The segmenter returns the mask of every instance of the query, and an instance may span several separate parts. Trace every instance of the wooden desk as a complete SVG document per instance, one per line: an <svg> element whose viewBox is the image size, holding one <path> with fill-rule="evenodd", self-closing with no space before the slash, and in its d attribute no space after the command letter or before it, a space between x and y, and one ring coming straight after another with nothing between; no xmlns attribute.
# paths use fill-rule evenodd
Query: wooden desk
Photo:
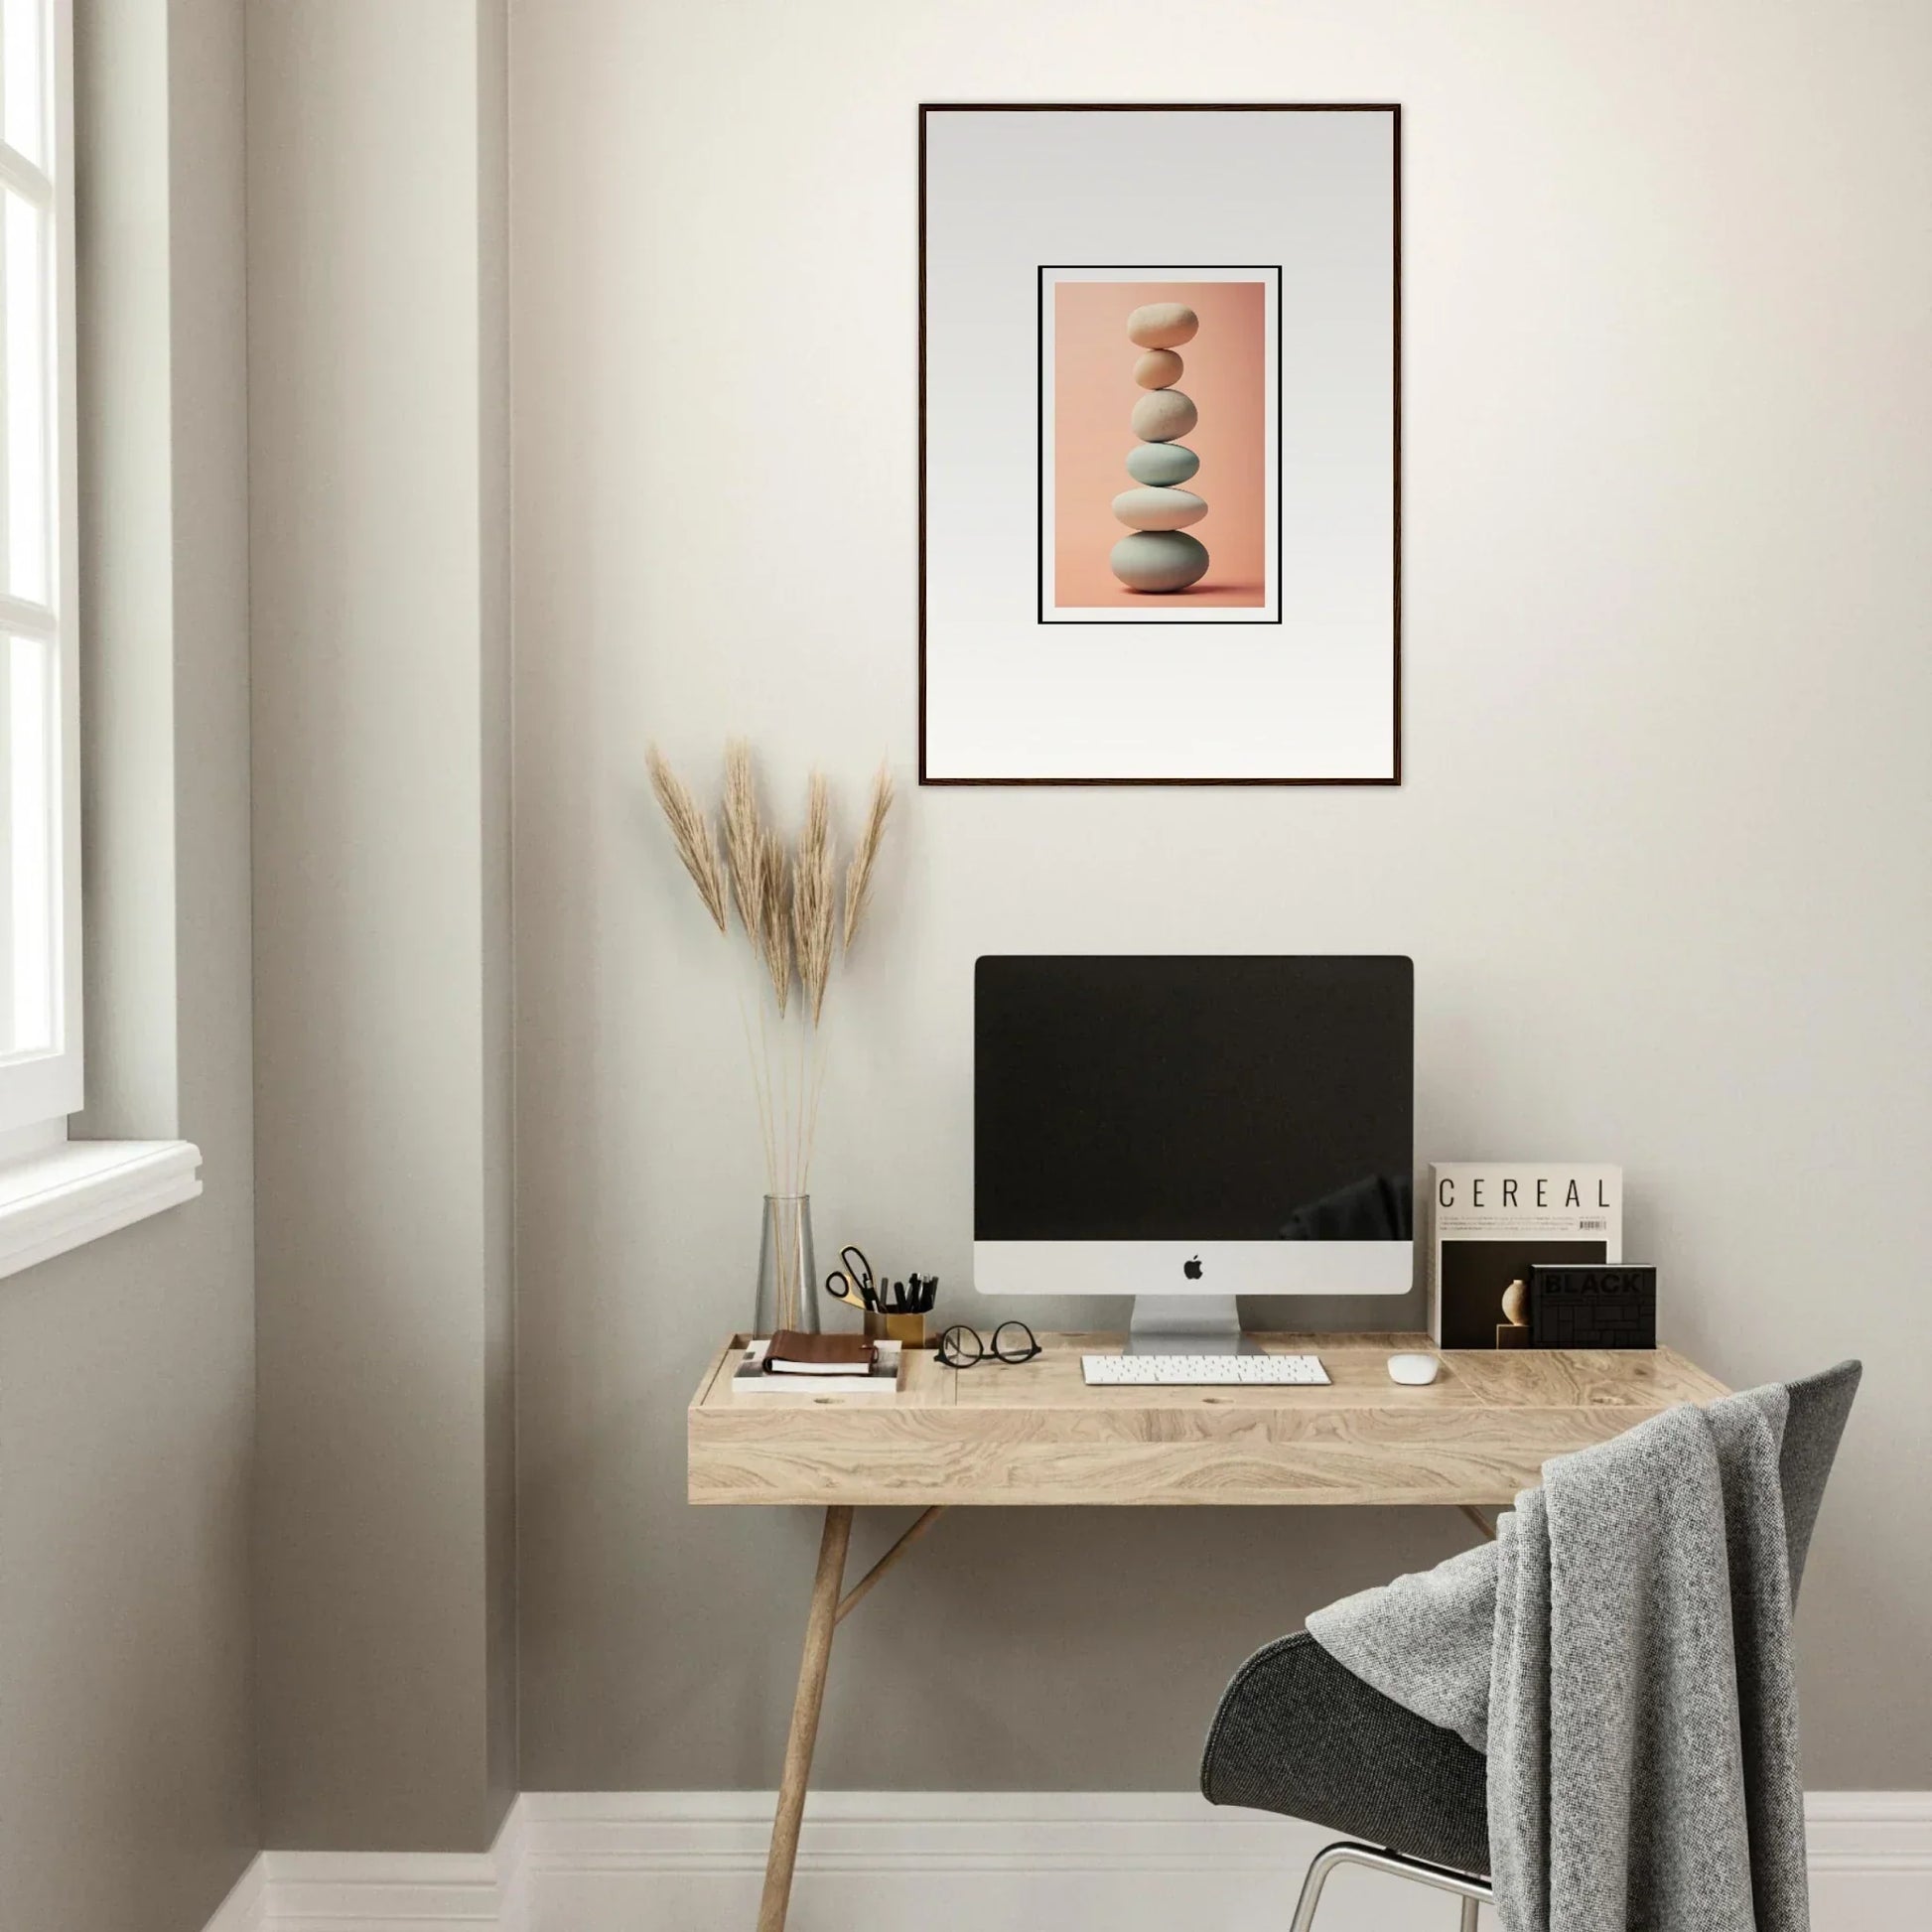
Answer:
<svg viewBox="0 0 1932 1932"><path fill-rule="evenodd" d="M1082 1380L1081 1352L1118 1350L1119 1334L1041 1334L1044 1354L1031 1363L947 1370L928 1352L910 1353L898 1397L732 1396L728 1380L746 1339L737 1335L710 1362L688 1412L689 1501L703 1505L809 1504L826 1511L758 1932L782 1932L834 1626L949 1506L1435 1505L1458 1507L1489 1535L1480 1507L1505 1505L1538 1482L1544 1460L1606 1440L1682 1401L1705 1403L1727 1392L1721 1383L1672 1350L1446 1352L1437 1382L1417 1389L1391 1383L1385 1365L1391 1352L1436 1352L1419 1334L1264 1335L1266 1349L1318 1354L1332 1381L1328 1387L1088 1388ZM841 1595L854 1508L917 1506L923 1513L861 1581Z"/></svg>

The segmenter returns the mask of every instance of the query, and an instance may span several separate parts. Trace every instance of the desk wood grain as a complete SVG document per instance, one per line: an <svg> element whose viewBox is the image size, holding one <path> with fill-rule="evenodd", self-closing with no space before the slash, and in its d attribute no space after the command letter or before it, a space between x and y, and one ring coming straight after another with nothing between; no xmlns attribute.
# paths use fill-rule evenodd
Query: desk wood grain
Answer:
<svg viewBox="0 0 1932 1932"><path fill-rule="evenodd" d="M946 1370L929 1351L912 1352L898 1397L733 1397L728 1372L745 1340L735 1336L709 1364L688 1412L689 1500L701 1504L1055 1506L1060 1505L1506 1504L1539 1481L1543 1460L1607 1439L1681 1401L1706 1402L1726 1392L1722 1383L1674 1351L1446 1351L1438 1382L1422 1389L1397 1386L1385 1373L1391 1352L1431 1350L1427 1337L1413 1334L1271 1335L1259 1338L1269 1350L1317 1353L1332 1379L1330 1387L1087 1388L1080 1353L1119 1348L1119 1334L1042 1334L1043 1355L1032 1363Z"/></svg>

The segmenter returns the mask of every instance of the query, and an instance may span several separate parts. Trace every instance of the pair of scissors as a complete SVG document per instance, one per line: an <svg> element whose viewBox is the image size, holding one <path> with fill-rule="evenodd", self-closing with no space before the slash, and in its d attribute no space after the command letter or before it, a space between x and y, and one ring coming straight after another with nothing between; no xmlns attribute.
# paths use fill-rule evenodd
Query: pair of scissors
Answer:
<svg viewBox="0 0 1932 1932"><path fill-rule="evenodd" d="M826 1279L824 1291L835 1299L870 1312L878 1310L879 1299L870 1262L856 1246L847 1245L840 1252L841 1268L832 1272Z"/></svg>

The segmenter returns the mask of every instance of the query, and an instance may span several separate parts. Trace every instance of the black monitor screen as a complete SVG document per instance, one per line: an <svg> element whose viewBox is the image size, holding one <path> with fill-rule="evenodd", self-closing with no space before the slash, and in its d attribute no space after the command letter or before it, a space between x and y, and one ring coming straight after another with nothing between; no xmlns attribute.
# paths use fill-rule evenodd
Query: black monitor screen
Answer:
<svg viewBox="0 0 1932 1932"><path fill-rule="evenodd" d="M1410 1238L1413 1087L1413 969L1410 959L1390 956L988 956L978 960L976 982L975 1238L982 1240L1386 1240Z"/></svg>

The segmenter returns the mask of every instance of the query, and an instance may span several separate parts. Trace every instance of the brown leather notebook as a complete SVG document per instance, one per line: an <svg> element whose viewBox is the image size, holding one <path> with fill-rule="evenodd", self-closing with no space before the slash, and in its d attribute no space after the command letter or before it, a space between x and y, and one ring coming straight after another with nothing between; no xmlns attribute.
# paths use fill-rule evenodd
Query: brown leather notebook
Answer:
<svg viewBox="0 0 1932 1932"><path fill-rule="evenodd" d="M877 1359L876 1344L862 1334L812 1334L786 1329L772 1335L764 1360L765 1372L783 1374L847 1374L869 1370Z"/></svg>

